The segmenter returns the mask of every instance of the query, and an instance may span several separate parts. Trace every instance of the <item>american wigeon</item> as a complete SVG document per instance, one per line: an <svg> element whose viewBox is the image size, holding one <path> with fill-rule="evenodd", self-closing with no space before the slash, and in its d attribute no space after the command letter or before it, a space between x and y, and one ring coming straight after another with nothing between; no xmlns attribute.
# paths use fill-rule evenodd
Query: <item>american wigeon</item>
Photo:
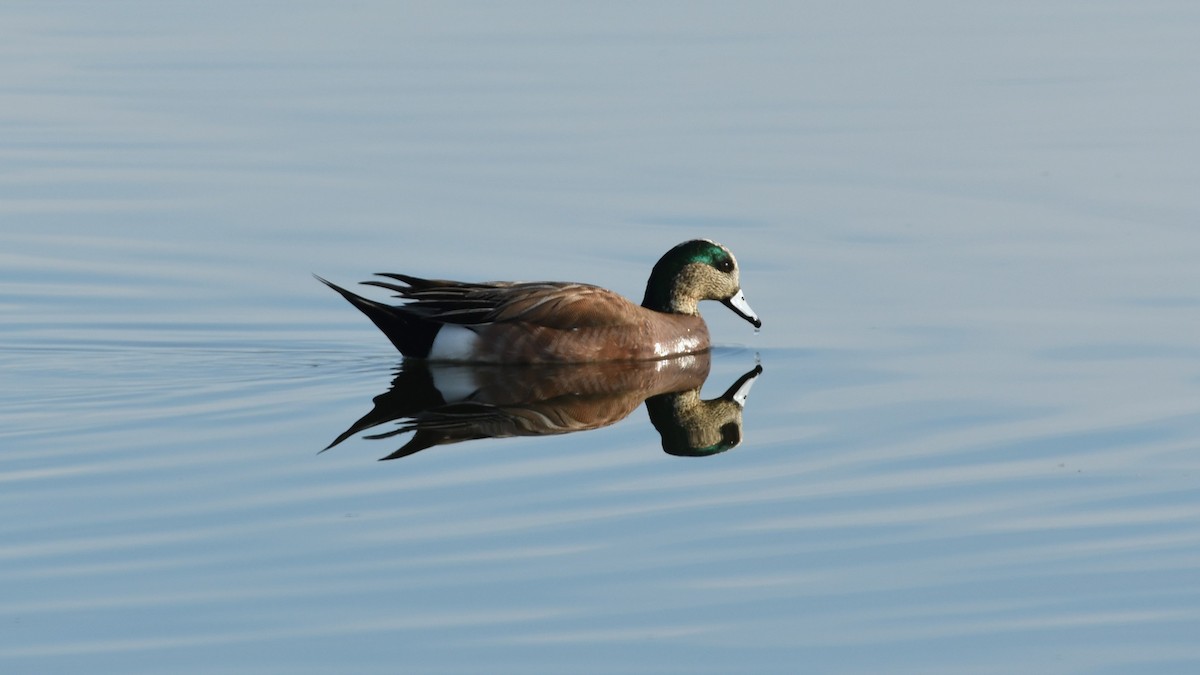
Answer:
<svg viewBox="0 0 1200 675"><path fill-rule="evenodd" d="M503 282L473 283L425 279L402 274L378 274L401 283L373 280L362 283L394 291L408 303L391 306L360 296L317 276L370 318L405 357L442 361L490 363L559 363L661 359L710 349L709 332L697 309L699 300L718 300L758 328L762 323L747 303L740 288L738 264L728 248L709 240L691 240L673 247L654 265L640 306L614 292L588 284L564 282Z"/></svg>

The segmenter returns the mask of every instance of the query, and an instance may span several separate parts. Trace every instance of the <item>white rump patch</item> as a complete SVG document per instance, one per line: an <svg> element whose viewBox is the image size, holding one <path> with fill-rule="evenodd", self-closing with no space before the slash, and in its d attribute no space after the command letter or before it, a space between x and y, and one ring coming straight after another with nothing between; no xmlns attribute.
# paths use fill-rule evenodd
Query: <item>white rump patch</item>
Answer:
<svg viewBox="0 0 1200 675"><path fill-rule="evenodd" d="M478 337L471 329L459 325L445 324L436 336L428 356L428 360L451 361L472 361Z"/></svg>

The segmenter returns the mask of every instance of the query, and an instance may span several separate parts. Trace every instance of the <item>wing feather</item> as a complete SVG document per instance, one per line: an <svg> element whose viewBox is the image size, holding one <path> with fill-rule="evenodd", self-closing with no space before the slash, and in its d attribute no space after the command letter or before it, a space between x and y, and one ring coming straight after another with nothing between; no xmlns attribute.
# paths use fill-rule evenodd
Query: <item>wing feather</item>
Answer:
<svg viewBox="0 0 1200 675"><path fill-rule="evenodd" d="M445 280L433 280L392 273L377 275L403 283L372 280L363 283L392 291L407 301L403 308L426 319L446 323L473 325L509 322L521 322L557 329L633 324L637 322L637 306L618 294L593 285L564 282L510 282L468 283Z"/></svg>

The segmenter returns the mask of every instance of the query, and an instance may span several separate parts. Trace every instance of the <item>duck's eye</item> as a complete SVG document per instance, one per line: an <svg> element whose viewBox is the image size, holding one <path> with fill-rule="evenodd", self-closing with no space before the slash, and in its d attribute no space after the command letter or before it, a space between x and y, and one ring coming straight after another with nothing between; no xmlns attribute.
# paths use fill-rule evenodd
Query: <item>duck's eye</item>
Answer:
<svg viewBox="0 0 1200 675"><path fill-rule="evenodd" d="M728 258L726 258L717 262L715 266L719 270L725 273L731 272L734 268L734 264L732 260Z"/></svg>

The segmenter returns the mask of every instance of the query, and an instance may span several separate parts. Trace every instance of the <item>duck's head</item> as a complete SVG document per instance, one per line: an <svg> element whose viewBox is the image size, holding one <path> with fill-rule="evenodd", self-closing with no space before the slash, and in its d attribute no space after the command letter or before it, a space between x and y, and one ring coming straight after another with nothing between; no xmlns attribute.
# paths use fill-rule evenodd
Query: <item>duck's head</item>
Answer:
<svg viewBox="0 0 1200 675"><path fill-rule="evenodd" d="M679 244L662 256L653 269L648 282L642 306L656 311L694 315L698 314L698 302L702 300L718 300L756 327L761 327L761 321L745 300L740 285L739 270L735 257L728 248L711 240L697 239Z"/></svg>

